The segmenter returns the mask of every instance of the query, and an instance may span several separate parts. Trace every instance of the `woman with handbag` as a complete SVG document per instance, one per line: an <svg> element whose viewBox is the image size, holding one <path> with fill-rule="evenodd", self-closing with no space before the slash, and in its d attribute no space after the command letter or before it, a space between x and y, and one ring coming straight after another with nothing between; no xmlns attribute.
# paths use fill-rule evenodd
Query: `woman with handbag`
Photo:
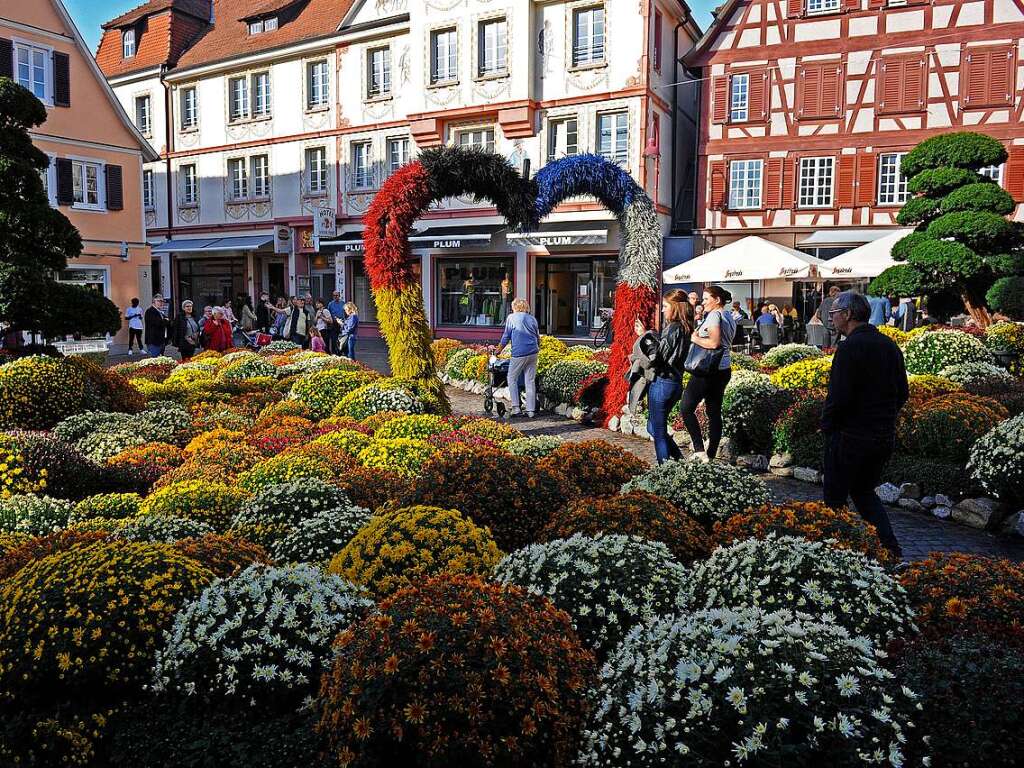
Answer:
<svg viewBox="0 0 1024 768"><path fill-rule="evenodd" d="M648 409L649 413L648 430L654 440L656 457L659 465L670 459L679 460L683 457L678 446L668 433L668 419L682 392L682 370L690 344L690 336L694 328L694 307L689 302L686 292L676 289L665 294L662 303L662 313L663 321L661 333L646 330L638 318L635 322L634 330L641 339L641 344L654 369L654 377L647 390Z"/></svg>
<svg viewBox="0 0 1024 768"><path fill-rule="evenodd" d="M681 415L692 441L694 453L691 459L705 462L715 459L722 436L722 405L725 389L731 377L730 351L736 331L736 322L731 313L724 310L732 298L730 293L719 286L709 286L704 290L702 301L705 311L703 322L691 335L691 345L684 368L691 376L682 397ZM708 444L706 450L696 412L697 406L704 401L709 424Z"/></svg>

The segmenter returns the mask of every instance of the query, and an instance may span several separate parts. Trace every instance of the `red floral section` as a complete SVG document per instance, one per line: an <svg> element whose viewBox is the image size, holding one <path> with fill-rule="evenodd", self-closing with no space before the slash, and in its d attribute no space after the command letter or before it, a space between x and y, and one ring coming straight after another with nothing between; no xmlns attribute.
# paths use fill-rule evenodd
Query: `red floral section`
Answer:
<svg viewBox="0 0 1024 768"><path fill-rule="evenodd" d="M416 221L431 202L431 194L427 172L419 161L402 167L393 173L378 192L365 217L366 228L364 233L365 265L374 290L389 289L396 292L418 281L407 258L409 248L408 235Z"/></svg>
<svg viewBox="0 0 1024 768"><path fill-rule="evenodd" d="M609 382L605 392L604 406L605 420L621 414L622 406L626 403L628 392L628 384L625 375L629 367L628 357L636 337L634 330L634 322L638 317L646 328L653 328L655 313L658 303L657 292L646 286L632 287L622 282L616 286L613 320L613 343L609 360Z"/></svg>

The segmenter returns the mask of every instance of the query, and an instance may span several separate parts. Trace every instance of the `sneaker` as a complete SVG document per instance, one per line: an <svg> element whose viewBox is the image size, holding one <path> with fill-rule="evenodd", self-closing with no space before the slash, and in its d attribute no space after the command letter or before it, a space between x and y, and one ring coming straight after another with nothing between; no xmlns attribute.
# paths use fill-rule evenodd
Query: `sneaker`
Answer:
<svg viewBox="0 0 1024 768"><path fill-rule="evenodd" d="M535 418L535 413L533 412L528 412L527 415L527 417L531 419Z"/></svg>
<svg viewBox="0 0 1024 768"><path fill-rule="evenodd" d="M705 451L700 451L692 454L688 459L689 462L696 463L709 463L710 459Z"/></svg>
<svg viewBox="0 0 1024 768"><path fill-rule="evenodd" d="M133 356L134 354L133 350L129 349L128 352L128 356Z"/></svg>
<svg viewBox="0 0 1024 768"><path fill-rule="evenodd" d="M519 411L511 411L509 415L510 418L523 418L525 414L523 412Z"/></svg>

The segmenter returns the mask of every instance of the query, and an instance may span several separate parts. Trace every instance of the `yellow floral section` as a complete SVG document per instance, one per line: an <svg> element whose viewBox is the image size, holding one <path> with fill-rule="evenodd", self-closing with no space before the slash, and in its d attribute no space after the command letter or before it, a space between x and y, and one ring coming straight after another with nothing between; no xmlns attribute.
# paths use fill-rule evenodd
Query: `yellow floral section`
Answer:
<svg viewBox="0 0 1024 768"><path fill-rule="evenodd" d="M883 325L878 327L879 332L893 340L897 345L902 346L909 340L909 334L893 326Z"/></svg>
<svg viewBox="0 0 1024 768"><path fill-rule="evenodd" d="M358 453L358 459L362 465L368 468L381 469L408 477L415 477L421 468L435 453L436 449L424 440L411 438L402 438L380 439L375 437Z"/></svg>
<svg viewBox="0 0 1024 768"><path fill-rule="evenodd" d="M487 576L503 556L487 529L479 527L456 511L426 506L416 506L396 510L374 517L330 563L329 571L366 587L380 600L404 587L420 583L427 578L444 573Z"/></svg>
<svg viewBox="0 0 1024 768"><path fill-rule="evenodd" d="M326 446L340 449L349 455L355 457L370 443L370 437L358 431L347 429L340 429L323 435L312 441L311 446Z"/></svg>
<svg viewBox="0 0 1024 768"><path fill-rule="evenodd" d="M911 402L922 403L935 398L960 391L962 387L957 383L939 376L930 374L918 374L908 376L908 383Z"/></svg>
<svg viewBox="0 0 1024 768"><path fill-rule="evenodd" d="M771 375L770 379L772 384L779 387L789 389L809 389L827 386L832 363L832 357L821 357L802 360L779 369Z"/></svg>
<svg viewBox="0 0 1024 768"><path fill-rule="evenodd" d="M155 491L143 501L140 507L140 515L162 515L186 518L208 523L220 532L226 529L249 496L244 490L221 483L209 482L202 480L189 480L165 486Z"/></svg>
<svg viewBox="0 0 1024 768"><path fill-rule="evenodd" d="M34 479L26 472L22 455L18 450L14 440L0 434L0 499L19 494L43 493L47 486L47 470L44 468L39 471L38 477Z"/></svg>

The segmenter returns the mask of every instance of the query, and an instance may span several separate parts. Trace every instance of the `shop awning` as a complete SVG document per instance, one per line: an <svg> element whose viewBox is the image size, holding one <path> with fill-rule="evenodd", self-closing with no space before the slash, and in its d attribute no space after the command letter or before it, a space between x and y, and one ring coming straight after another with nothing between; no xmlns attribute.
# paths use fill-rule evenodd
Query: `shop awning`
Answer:
<svg viewBox="0 0 1024 768"><path fill-rule="evenodd" d="M509 232L505 238L509 244L517 243L522 244L548 247L555 246L592 245L606 244L608 240L608 230L604 228L595 228L579 229L563 226L556 225L533 232L515 233Z"/></svg>
<svg viewBox="0 0 1024 768"><path fill-rule="evenodd" d="M810 255L757 236L749 236L708 252L663 272L663 280L665 284L763 280L774 279L794 279L811 277L824 262Z"/></svg>
<svg viewBox="0 0 1024 768"><path fill-rule="evenodd" d="M273 233L265 235L194 239L178 239L168 240L152 248L152 253L203 253L242 250L256 250L272 243L274 239Z"/></svg>
<svg viewBox="0 0 1024 768"><path fill-rule="evenodd" d="M895 264L891 255L891 250L894 244L913 231L912 229L900 229L895 231L891 230L885 236L863 245L825 262L818 268L822 279L873 278Z"/></svg>
<svg viewBox="0 0 1024 768"><path fill-rule="evenodd" d="M862 229L831 229L817 230L804 239L799 241L798 245L806 247L817 247L855 245L869 243L887 235L892 230L875 228Z"/></svg>
<svg viewBox="0 0 1024 768"><path fill-rule="evenodd" d="M328 239L321 239L320 244L321 249L328 248L334 248L341 252L347 253L352 252L361 252L364 250L363 235L363 229L339 234L337 237Z"/></svg>
<svg viewBox="0 0 1024 768"><path fill-rule="evenodd" d="M489 245L494 234L506 227L500 225L492 226L456 227L437 226L433 227L428 226L413 234L408 238L412 249L454 250L466 247L476 247Z"/></svg>

